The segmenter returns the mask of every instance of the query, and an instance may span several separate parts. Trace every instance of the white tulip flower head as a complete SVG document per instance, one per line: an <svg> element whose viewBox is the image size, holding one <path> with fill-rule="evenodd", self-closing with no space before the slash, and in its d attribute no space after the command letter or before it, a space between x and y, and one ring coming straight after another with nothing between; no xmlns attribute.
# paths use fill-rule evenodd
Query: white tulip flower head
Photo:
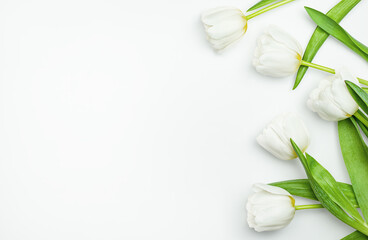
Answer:
<svg viewBox="0 0 368 240"><path fill-rule="evenodd" d="M295 212L295 200L290 193L285 190L281 188L268 185L264 184L254 184L252 189L254 193L248 198L247 207L247 218L248 224L250 228L254 228L256 232L270 231L277 230L286 227L292 220L294 216Z"/></svg>
<svg viewBox="0 0 368 240"><path fill-rule="evenodd" d="M237 8L233 7L217 7L203 12L201 19L206 31L207 37L208 40L214 49L219 51L224 49L242 37L245 33L247 29L247 20L245 16L242 11Z"/></svg>
<svg viewBox="0 0 368 240"><path fill-rule="evenodd" d="M291 144L290 139L292 139L300 148L302 152L305 152L308 146L310 141L308 132L302 120L295 114L289 113L285 114L282 114L276 117L263 131L257 138L257 142L265 149L273 155L278 158L284 160L288 160L295 159L297 156Z"/></svg>
<svg viewBox="0 0 368 240"><path fill-rule="evenodd" d="M319 85L316 89L312 91L307 102L308 107L314 112L315 112L322 118L329 121L339 121L351 117L359 108L358 104L355 101L350 94L345 83L345 79L358 85L359 81L345 68L340 68L342 69L337 70L335 75L328 77L321 81Z"/></svg>
<svg viewBox="0 0 368 240"><path fill-rule="evenodd" d="M267 76L276 77L285 77L294 74L298 69L301 64L303 52L302 48L299 43L294 38L284 31L277 27L271 24L267 29L258 39L253 61L253 64L257 72Z"/></svg>

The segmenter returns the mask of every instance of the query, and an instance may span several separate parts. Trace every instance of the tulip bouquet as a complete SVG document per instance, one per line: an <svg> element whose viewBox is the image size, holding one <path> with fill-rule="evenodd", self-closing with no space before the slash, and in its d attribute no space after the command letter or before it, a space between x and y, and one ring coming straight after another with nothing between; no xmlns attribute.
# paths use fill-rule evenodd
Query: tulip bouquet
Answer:
<svg viewBox="0 0 368 240"><path fill-rule="evenodd" d="M294 89L298 86L309 67L330 73L331 75L321 80L319 86L311 92L307 104L308 108L319 115L323 119L328 121L337 122L341 152L352 184L337 182L334 178L319 162L306 152L310 142L307 129L300 117L292 113L279 115L270 123L256 139L259 144L278 159L285 160L299 159L308 178L282 181L268 184L253 184L253 191L247 203L248 226L258 232L277 230L285 227L291 222L297 210L307 209L324 208L344 223L352 227L356 231L342 239L368 239L368 147L362 135L368 136L368 88L359 86L360 84L368 86L368 81L357 77L346 68L335 69L320 65L312 62L314 57L327 38L331 36L340 41L368 62L368 47L357 40L338 24L361 0L341 0L326 14L311 8L306 7L307 13L317 26L304 52L298 41L281 29L275 26L270 26L258 39L253 60L253 64L257 72L263 75L274 77L286 77L296 74ZM246 32L249 20L266 12L293 1L294 0L262 0L250 8L246 14L234 7L221 7L205 11L202 16L202 21L209 41L215 50L222 51L242 37ZM320 203L309 205L297 205L294 196L315 200Z"/></svg>

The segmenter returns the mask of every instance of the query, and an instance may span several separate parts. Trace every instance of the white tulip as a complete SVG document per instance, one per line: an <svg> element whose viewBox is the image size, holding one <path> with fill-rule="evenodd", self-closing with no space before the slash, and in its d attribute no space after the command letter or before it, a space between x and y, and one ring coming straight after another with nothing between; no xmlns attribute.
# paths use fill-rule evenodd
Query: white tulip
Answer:
<svg viewBox="0 0 368 240"><path fill-rule="evenodd" d="M295 159L297 156L291 144L290 139L292 139L298 145L302 152L306 150L309 145L309 137L308 132L304 124L300 118L296 115L291 113L280 115L273 120L263 131L257 138L257 142L265 149L278 158L284 160L288 160Z"/></svg>
<svg viewBox="0 0 368 240"><path fill-rule="evenodd" d="M234 7L219 7L211 9L204 11L201 18L207 35L208 40L214 49L218 50L222 50L231 44L239 39L243 36L247 29L247 20L245 16L242 11Z"/></svg>
<svg viewBox="0 0 368 240"><path fill-rule="evenodd" d="M349 73L347 69L343 68L336 71L336 74L328 77L321 81L319 85L316 89L312 91L307 102L308 107L314 112L318 113L319 116L324 119L330 121L339 121L350 117L357 111L359 107L350 94L345 83L345 79L357 84L359 83L356 77Z"/></svg>
<svg viewBox="0 0 368 240"><path fill-rule="evenodd" d="M253 61L253 64L256 69L256 71L264 75L274 77L283 77L291 75L295 73L298 69L301 63L303 51L299 43L291 36L276 26L270 25L263 35L260 36L258 40Z"/></svg>
<svg viewBox="0 0 368 240"><path fill-rule="evenodd" d="M254 228L257 232L277 230L286 227L290 223L294 216L295 212L295 200L290 193L285 190L281 188L268 185L264 184L254 184L252 188L254 192L248 199L247 206L248 219L247 217L249 227Z"/></svg>

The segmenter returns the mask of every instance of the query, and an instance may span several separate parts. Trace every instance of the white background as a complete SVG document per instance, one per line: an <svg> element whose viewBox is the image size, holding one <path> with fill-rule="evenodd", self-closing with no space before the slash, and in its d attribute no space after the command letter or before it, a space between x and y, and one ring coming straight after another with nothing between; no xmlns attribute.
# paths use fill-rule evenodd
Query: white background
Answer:
<svg viewBox="0 0 368 240"><path fill-rule="evenodd" d="M310 91L328 74L310 69L297 91L290 91L295 77L280 79L265 78L256 73L251 64L257 36L272 22L293 34L305 47L315 27L302 6L307 5L325 12L339 1L299 0L251 20L246 35L236 44L222 54L215 53L208 44L200 21L200 13L207 8L230 4L245 10L256 2L240 0L189 0L183 1L161 0L128 1L108 0L0 0L0 240L62 240L127 239L132 240L155 239L165 240L324 239L338 239L351 232L351 228L338 221L325 210L309 210L297 212L295 218L287 228L276 232L257 233L247 227L245 205L252 184L256 182L269 182L306 177L298 161L279 161L258 146L255 139L265 125L279 113L291 111L296 112L304 119L312 139L308 152L318 159L339 181L349 181L340 153L337 135L336 123L326 122L307 109L306 101ZM345 65L362 78L368 78L367 63L336 40L329 38L315 59L316 63L336 68ZM363 43L368 43L367 19L368 3L362 1L341 24Z"/></svg>

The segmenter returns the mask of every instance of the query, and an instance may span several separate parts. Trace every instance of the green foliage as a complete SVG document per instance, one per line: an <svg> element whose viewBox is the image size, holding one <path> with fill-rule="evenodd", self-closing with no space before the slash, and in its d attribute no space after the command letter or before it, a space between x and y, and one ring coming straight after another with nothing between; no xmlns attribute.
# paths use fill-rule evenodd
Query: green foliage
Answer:
<svg viewBox="0 0 368 240"><path fill-rule="evenodd" d="M339 122L338 125L339 138L340 142L341 150L345 163L347 170L349 174L356 197L359 204L364 217L368 220L368 193L367 189L368 177L368 150L366 145L363 140L361 135L357 124L353 117Z"/></svg>
<svg viewBox="0 0 368 240"><path fill-rule="evenodd" d="M306 48L303 56L303 60L307 62L312 62L312 61L320 48L329 36L330 35L319 27L317 27L312 35ZM362 0L341 0L338 4L333 7L326 15L338 23ZM307 66L300 66L297 73L296 78L293 89L295 89L299 85L303 78L308 68Z"/></svg>
<svg viewBox="0 0 368 240"><path fill-rule="evenodd" d="M314 158L307 154L306 153L306 157L292 139L291 143L300 160L303 165L313 191L315 195L322 205L328 210L335 216L342 221L348 225L367 235L368 235L368 225L364 221L362 217L354 206L344 194L340 188L338 184L330 173L317 162Z"/></svg>
<svg viewBox="0 0 368 240"><path fill-rule="evenodd" d="M313 21L321 28L326 32L340 41L345 45L351 49L367 61L368 61L368 47L367 47L358 41L354 38L334 20L328 16L314 9L306 7L305 9Z"/></svg>
<svg viewBox="0 0 368 240"><path fill-rule="evenodd" d="M368 236L367 236L360 232L358 231L356 231L352 233L341 239L342 240L368 240Z"/></svg>
<svg viewBox="0 0 368 240"><path fill-rule="evenodd" d="M278 1L280 0L261 0L261 1L257 3L248 9L247 12L255 10L267 5L268 5L274 2Z"/></svg>
<svg viewBox="0 0 368 240"><path fill-rule="evenodd" d="M348 81L345 81L345 82L350 93L353 98L362 110L367 114L368 114L368 94L361 88L352 82Z"/></svg>
<svg viewBox="0 0 368 240"><path fill-rule="evenodd" d="M318 199L314 193L312 188L308 179L297 179L293 180L290 180L278 182L275 182L268 185L270 185L282 188L289 192L291 194L295 196L306 198L318 201ZM338 182L339 187L343 193L355 207L358 207L358 205L352 186L349 184Z"/></svg>
<svg viewBox="0 0 368 240"><path fill-rule="evenodd" d="M368 139L368 128L358 119L354 117L355 120L358 124L362 131Z"/></svg>

